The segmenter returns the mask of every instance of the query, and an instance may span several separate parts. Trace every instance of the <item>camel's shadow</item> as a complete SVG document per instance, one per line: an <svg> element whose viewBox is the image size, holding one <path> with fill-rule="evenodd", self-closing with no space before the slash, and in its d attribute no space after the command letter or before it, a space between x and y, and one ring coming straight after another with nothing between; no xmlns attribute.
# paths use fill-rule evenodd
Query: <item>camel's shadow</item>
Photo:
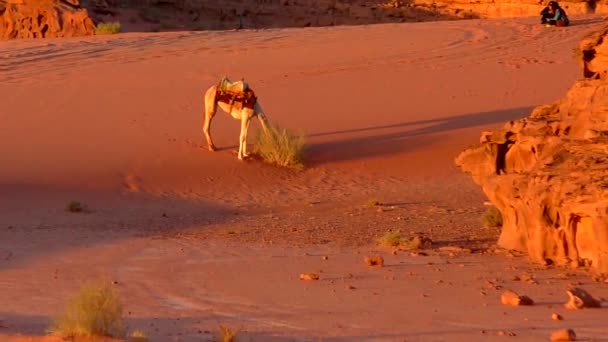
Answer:
<svg viewBox="0 0 608 342"><path fill-rule="evenodd" d="M308 138L333 136L337 138L327 142L312 143L306 148L306 159L308 165L318 165L341 161L354 160L393 155L411 151L435 143L442 138L437 134L479 126L488 126L501 125L508 121L521 118L529 114L533 107L520 107L503 110L470 114L451 117L416 121L411 121L394 124L351 129L339 131L322 132L310 134ZM345 134L356 135L345 140L338 137ZM380 133L384 130L393 130L389 133ZM463 149L467 143L463 142Z"/></svg>

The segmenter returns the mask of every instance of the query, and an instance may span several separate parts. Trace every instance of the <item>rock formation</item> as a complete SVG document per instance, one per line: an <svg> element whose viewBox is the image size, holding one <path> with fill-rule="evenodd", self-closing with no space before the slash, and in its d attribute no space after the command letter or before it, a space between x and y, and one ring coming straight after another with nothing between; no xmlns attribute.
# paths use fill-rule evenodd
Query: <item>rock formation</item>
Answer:
<svg viewBox="0 0 608 342"><path fill-rule="evenodd" d="M471 174L474 181L479 184L494 206L502 212L503 224L498 246L527 252L532 259L539 262L574 266L589 265L601 272L608 272L608 42L608 26L602 30L585 37L579 47L579 59L583 66L583 78L575 83L562 100L535 108L529 117L520 120L508 122L503 128L493 132L482 132L480 145L463 151L454 161L465 172Z"/></svg>
<svg viewBox="0 0 608 342"><path fill-rule="evenodd" d="M0 39L29 38L64 37L69 37L91 35L95 34L95 26L93 21L89 16L87 10L81 7L80 0L0 0Z"/></svg>

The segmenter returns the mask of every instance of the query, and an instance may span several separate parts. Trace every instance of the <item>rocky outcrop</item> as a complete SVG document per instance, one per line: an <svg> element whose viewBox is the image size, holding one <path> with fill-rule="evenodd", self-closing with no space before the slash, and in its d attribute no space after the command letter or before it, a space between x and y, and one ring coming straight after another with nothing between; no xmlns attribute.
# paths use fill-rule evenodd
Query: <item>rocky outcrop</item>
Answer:
<svg viewBox="0 0 608 342"><path fill-rule="evenodd" d="M529 117L516 121L508 122L503 128L493 132L484 132L478 146L463 151L454 161L462 170L472 175L473 180L480 185L489 199L502 213L503 223L498 245L505 248L527 252L532 259L539 262L574 266L589 265L601 272L608 272L608 26L606 28L587 37L580 44L579 57L583 67L584 78L576 82L561 101L535 108Z"/></svg>
<svg viewBox="0 0 608 342"><path fill-rule="evenodd" d="M608 70L608 26L602 30L592 33L583 39L577 51L579 61L581 62L583 69L583 76L586 78L598 79L596 78L606 78Z"/></svg>
<svg viewBox="0 0 608 342"><path fill-rule="evenodd" d="M93 21L89 16L87 10L81 7L80 0L0 0L0 39L29 38L68 37L91 35L95 34L95 26Z"/></svg>

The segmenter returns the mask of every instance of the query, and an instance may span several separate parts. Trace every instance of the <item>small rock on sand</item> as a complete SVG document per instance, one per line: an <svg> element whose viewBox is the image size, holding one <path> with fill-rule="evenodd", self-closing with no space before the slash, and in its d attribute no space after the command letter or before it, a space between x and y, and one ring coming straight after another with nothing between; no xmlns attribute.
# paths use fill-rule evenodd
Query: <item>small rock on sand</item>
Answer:
<svg viewBox="0 0 608 342"><path fill-rule="evenodd" d="M299 277L300 280L304 280L308 281L317 280L319 279L319 275L312 273L301 273Z"/></svg>
<svg viewBox="0 0 608 342"><path fill-rule="evenodd" d="M569 301L563 305L568 309L598 308L601 307L600 301L596 299L583 289L579 288L572 288L566 291L569 297Z"/></svg>
<svg viewBox="0 0 608 342"><path fill-rule="evenodd" d="M384 264L384 260L382 256L365 256L364 261L368 266L381 266L381 268Z"/></svg>
<svg viewBox="0 0 608 342"><path fill-rule="evenodd" d="M516 292L510 290L506 290L501 296L501 303L505 305L519 306L532 305L534 303L532 299L526 296L521 296L516 293Z"/></svg>
<svg viewBox="0 0 608 342"><path fill-rule="evenodd" d="M563 320L563 317L560 315L556 313L553 313L551 316L552 320Z"/></svg>
<svg viewBox="0 0 608 342"><path fill-rule="evenodd" d="M574 341L576 340L576 336L575 332L571 329L564 329L553 332L551 335L551 341Z"/></svg>

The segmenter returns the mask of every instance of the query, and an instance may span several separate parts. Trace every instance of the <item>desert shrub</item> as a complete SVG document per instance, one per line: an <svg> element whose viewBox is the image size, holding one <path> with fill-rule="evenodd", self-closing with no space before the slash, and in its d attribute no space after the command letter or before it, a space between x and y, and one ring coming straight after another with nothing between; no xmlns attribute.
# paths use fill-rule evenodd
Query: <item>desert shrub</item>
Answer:
<svg viewBox="0 0 608 342"><path fill-rule="evenodd" d="M501 212L496 208L495 207L491 207L483 214L481 220L483 225L488 228L501 227L503 223Z"/></svg>
<svg viewBox="0 0 608 342"><path fill-rule="evenodd" d="M71 201L67 204L66 209L67 211L76 213L77 212L82 212L86 210L86 206L79 202L74 200L72 201Z"/></svg>
<svg viewBox="0 0 608 342"><path fill-rule="evenodd" d="M121 32L121 26L120 22L102 22L97 25L95 31L96 35L112 34L116 34L120 32Z"/></svg>
<svg viewBox="0 0 608 342"><path fill-rule="evenodd" d="M378 245L386 247L396 248L400 249L411 250L424 249L431 248L432 244L432 240L424 235L419 233L415 234L410 238L404 238L400 231L389 231L377 240Z"/></svg>
<svg viewBox="0 0 608 342"><path fill-rule="evenodd" d="M399 231L389 231L379 238L377 242L382 246L391 247L397 247L401 245L403 241L401 234Z"/></svg>
<svg viewBox="0 0 608 342"><path fill-rule="evenodd" d="M123 308L116 291L108 281L100 280L101 281L87 283L81 288L79 293L70 299L63 313L57 317L49 330L52 334L67 338L82 337L105 336L116 337L120 338L124 336L125 332L123 317Z"/></svg>
<svg viewBox="0 0 608 342"><path fill-rule="evenodd" d="M376 199L372 198L373 199L369 199L367 203L368 206L371 207L381 206L383 204Z"/></svg>
<svg viewBox="0 0 608 342"><path fill-rule="evenodd" d="M284 167L295 168L303 168L303 159L304 139L303 135L296 136L284 129L270 126L267 132L262 131L258 133L254 148L255 152L261 156L263 160L269 163Z"/></svg>
<svg viewBox="0 0 608 342"><path fill-rule="evenodd" d="M236 340L237 332L229 328L224 326L220 326L219 329L220 341L223 342L233 342Z"/></svg>
<svg viewBox="0 0 608 342"><path fill-rule="evenodd" d="M143 331L139 330L136 330L131 333L129 338L129 342L148 342L148 339L146 335Z"/></svg>

